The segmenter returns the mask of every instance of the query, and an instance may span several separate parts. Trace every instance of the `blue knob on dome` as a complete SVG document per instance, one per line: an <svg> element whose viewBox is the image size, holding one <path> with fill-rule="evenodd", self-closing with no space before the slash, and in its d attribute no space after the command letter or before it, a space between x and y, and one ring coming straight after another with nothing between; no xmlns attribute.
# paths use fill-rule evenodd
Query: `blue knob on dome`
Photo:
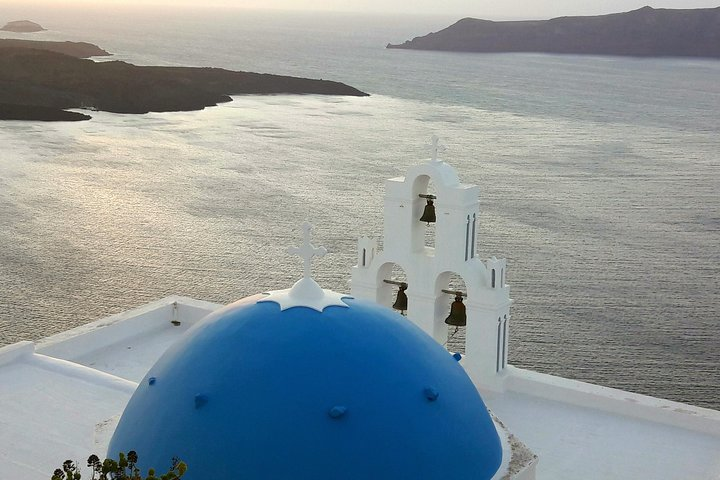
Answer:
<svg viewBox="0 0 720 480"><path fill-rule="evenodd" d="M332 418L337 419L344 416L347 412L347 407L343 406L334 406L328 411L328 415Z"/></svg>
<svg viewBox="0 0 720 480"><path fill-rule="evenodd" d="M198 394L194 396L195 408L199 409L203 407L208 402L208 398L206 395L202 394Z"/></svg>
<svg viewBox="0 0 720 480"><path fill-rule="evenodd" d="M439 392L435 389L431 387L426 387L423 392L428 401L434 402L438 398L439 394Z"/></svg>

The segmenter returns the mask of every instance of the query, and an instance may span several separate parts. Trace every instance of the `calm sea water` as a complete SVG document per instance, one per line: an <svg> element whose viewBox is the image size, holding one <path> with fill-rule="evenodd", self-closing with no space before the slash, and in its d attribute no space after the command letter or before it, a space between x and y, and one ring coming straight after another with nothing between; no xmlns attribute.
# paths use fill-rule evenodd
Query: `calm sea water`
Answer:
<svg viewBox="0 0 720 480"><path fill-rule="evenodd" d="M316 225L314 239L332 252L314 266L322 285L346 292L358 235L381 235L383 181L428 157L424 146L435 132L449 148L443 157L458 169L463 181L481 185L480 255L507 257L513 299L510 360L514 365L715 408L720 408L720 290L718 285L720 232L720 62L707 60L647 59L537 55L483 55L385 50L384 45L442 28L455 19L208 10L190 11L12 10L0 7L0 22L28 17L51 29L28 38L83 40L99 44L121 59L140 64L212 66L340 80L373 94L367 98L304 96L236 97L234 102L200 112L130 115L96 112L88 123L0 123L0 344L42 337L174 293L224 303L262 290L287 287L300 275L300 264L283 251L300 238L299 225L306 218Z"/></svg>

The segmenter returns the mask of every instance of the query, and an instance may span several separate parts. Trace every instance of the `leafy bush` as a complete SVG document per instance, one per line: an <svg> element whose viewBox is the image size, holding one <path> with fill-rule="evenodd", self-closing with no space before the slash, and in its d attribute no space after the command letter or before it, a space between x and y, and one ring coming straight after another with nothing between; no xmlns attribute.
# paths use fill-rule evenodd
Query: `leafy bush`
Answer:
<svg viewBox="0 0 720 480"><path fill-rule="evenodd" d="M91 480L176 480L181 478L185 473L188 465L176 458L173 459L170 469L164 474L159 477L156 476L154 469L149 469L147 476L143 477L136 465L138 460L137 452L131 451L126 455L120 452L118 461L108 458L101 462L97 455L92 455L88 458L87 465L92 468L92 475ZM63 463L62 468L56 469L52 475L51 480L81 480L81 473L73 460L67 460Z"/></svg>

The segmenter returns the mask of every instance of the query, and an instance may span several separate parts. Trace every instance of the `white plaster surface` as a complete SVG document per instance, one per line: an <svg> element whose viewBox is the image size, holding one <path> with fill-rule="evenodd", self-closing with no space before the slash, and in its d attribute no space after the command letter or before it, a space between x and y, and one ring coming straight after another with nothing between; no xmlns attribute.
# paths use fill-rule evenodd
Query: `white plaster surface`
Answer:
<svg viewBox="0 0 720 480"><path fill-rule="evenodd" d="M486 392L483 397L489 407L515 435L523 441L539 458L536 475L538 480L582 479L587 480L640 479L665 480L716 480L720 478L720 433L712 435L626 416L514 392Z"/></svg>
<svg viewBox="0 0 720 480"><path fill-rule="evenodd" d="M94 433L96 424L122 411L137 385L88 368L36 354L18 357L13 361L0 366L0 462L3 466L0 478L10 480L47 480L55 469L66 459L73 459L82 462L95 450Z"/></svg>
<svg viewBox="0 0 720 480"><path fill-rule="evenodd" d="M173 297L163 299L124 313L108 317L40 341L37 348L38 352L71 361L136 382L142 379L149 369L159 358L166 349L202 318L222 306L185 297ZM171 322L179 322L179 326Z"/></svg>
<svg viewBox="0 0 720 480"><path fill-rule="evenodd" d="M502 379L504 391L510 391L593 409L600 411L654 422L720 437L720 412L690 405L640 394L522 369L510 365Z"/></svg>
<svg viewBox="0 0 720 480"><path fill-rule="evenodd" d="M179 327L158 331L152 336L141 335L122 339L117 343L111 345L100 351L93 351L78 357L74 360L83 365L133 381L138 382L143 378L151 366L155 363L168 347L181 337L188 327Z"/></svg>
<svg viewBox="0 0 720 480"><path fill-rule="evenodd" d="M329 306L338 306L347 308L349 306L342 300L346 298L352 298L351 296L337 293L330 290L323 289L312 279L307 277L297 281L291 289L272 291L268 292L268 296L258 301L258 303L267 302L273 302L279 304L282 311L294 307L305 307L313 309L320 312L325 308Z"/></svg>

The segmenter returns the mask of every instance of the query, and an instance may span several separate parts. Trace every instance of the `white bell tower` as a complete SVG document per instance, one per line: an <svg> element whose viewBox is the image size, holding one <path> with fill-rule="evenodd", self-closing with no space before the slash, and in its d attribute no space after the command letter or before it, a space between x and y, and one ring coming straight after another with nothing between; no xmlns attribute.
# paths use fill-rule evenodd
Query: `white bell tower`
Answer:
<svg viewBox="0 0 720 480"><path fill-rule="evenodd" d="M506 260L500 259L479 260L475 250L479 216L479 186L460 183L456 171L437 156L441 148L433 136L432 157L429 162L410 168L405 176L387 180L384 207L384 232L383 251L378 251L376 239L364 238L359 239L358 263L352 270L352 295L388 306L392 305L396 287L383 281L390 279L394 264L400 266L406 275L408 306L407 317L443 345L447 341L448 328L444 321L448 315L448 307L455 296L442 292L448 287L452 274L462 277L466 287L464 300L467 317L465 359L462 363L477 385L493 389L501 389L504 370L507 364L508 329L510 303L509 288L505 282ZM430 180L435 187L436 234L434 247L425 246L426 223L419 220L425 208Z"/></svg>

